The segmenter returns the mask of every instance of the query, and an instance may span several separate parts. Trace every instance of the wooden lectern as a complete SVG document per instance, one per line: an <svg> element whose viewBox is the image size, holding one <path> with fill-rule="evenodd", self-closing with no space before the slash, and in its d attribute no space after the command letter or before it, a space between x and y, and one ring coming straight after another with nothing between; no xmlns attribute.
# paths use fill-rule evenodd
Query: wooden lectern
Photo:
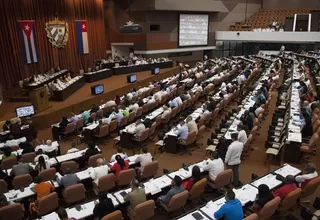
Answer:
<svg viewBox="0 0 320 220"><path fill-rule="evenodd" d="M31 102L34 106L35 111L38 112L46 109L50 107L49 104L48 96L47 91L44 86L39 88L34 89L30 91L29 92L29 97Z"/></svg>

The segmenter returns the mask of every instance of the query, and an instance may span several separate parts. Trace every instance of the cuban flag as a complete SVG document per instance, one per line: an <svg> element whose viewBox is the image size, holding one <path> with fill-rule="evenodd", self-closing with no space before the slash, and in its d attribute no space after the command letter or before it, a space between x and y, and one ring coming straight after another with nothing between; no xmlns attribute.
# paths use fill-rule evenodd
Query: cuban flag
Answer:
<svg viewBox="0 0 320 220"><path fill-rule="evenodd" d="M82 20L83 21L76 21L76 34L78 50L80 54L85 54L89 53L88 39L87 32L87 22Z"/></svg>
<svg viewBox="0 0 320 220"><path fill-rule="evenodd" d="M34 63L39 61L39 55L38 50L36 37L35 30L35 21L33 20L29 21L25 20L21 21L18 21L20 29L21 39L22 43L22 47L24 58L26 64Z"/></svg>

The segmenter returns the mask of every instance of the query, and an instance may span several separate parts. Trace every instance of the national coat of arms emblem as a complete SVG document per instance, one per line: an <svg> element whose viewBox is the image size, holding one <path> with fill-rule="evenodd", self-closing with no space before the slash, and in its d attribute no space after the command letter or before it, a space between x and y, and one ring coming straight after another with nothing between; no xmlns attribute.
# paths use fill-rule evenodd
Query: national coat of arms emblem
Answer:
<svg viewBox="0 0 320 220"><path fill-rule="evenodd" d="M61 21L57 18L56 18L52 21L50 21L46 23L46 29L48 39L49 37L49 42L51 43L53 47L58 48L62 48L67 44L68 38L69 29L68 27L68 23L64 21Z"/></svg>

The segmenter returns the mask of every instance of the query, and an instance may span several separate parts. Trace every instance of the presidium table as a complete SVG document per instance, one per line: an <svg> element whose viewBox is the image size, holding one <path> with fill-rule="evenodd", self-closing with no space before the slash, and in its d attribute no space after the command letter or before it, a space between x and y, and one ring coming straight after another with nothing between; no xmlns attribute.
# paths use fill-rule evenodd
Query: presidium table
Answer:
<svg viewBox="0 0 320 220"><path fill-rule="evenodd" d="M173 62L171 61L167 61L169 62L163 62L148 64L138 65L122 66L118 67L114 67L112 68L114 76L115 75L131 73L146 71L152 70L154 68L158 68L162 69L167 68L172 68L173 66Z"/></svg>
<svg viewBox="0 0 320 220"><path fill-rule="evenodd" d="M85 82L85 78L83 77L82 77L67 87L62 90L54 90L51 98L55 101L64 101L66 99L78 90L83 86L84 86Z"/></svg>

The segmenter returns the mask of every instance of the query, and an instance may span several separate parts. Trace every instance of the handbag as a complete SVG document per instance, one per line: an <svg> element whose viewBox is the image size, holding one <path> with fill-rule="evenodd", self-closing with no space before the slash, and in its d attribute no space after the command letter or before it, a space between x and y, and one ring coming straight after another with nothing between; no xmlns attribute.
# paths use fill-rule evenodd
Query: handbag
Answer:
<svg viewBox="0 0 320 220"><path fill-rule="evenodd" d="M314 216L312 212L306 207L302 207L302 209L300 215L304 220L312 220L313 215Z"/></svg>

